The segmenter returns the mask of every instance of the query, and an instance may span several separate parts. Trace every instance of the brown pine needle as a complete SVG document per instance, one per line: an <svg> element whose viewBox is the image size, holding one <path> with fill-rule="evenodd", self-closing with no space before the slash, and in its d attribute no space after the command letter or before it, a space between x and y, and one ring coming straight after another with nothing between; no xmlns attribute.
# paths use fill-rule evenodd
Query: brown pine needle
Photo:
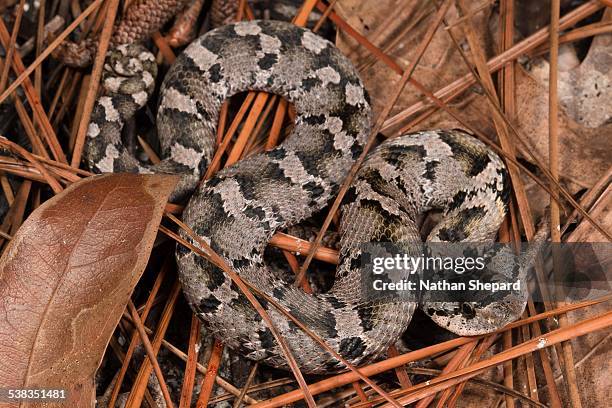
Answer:
<svg viewBox="0 0 612 408"><path fill-rule="evenodd" d="M53 190L55 194L60 193L63 189L59 183L35 157L25 149L17 144L10 141L3 136L0 136L0 146L2 146L8 150L13 152L21 156L29 162L38 170L45 180Z"/></svg>
<svg viewBox="0 0 612 408"><path fill-rule="evenodd" d="M167 329L177 301L180 291L180 284L176 280L172 288L161 316L152 344L154 355L158 353ZM152 369L152 365L150 359L145 359L141 365L136 378L133 384L127 401L125 407L128 408L137 408L141 407L142 401Z"/></svg>
<svg viewBox="0 0 612 408"><path fill-rule="evenodd" d="M192 312L191 326L188 347L188 358L185 369L179 404L179 408L190 408L195 381L195 377L197 369L197 363L198 353L197 348L200 343L200 330L201 324L199 318Z"/></svg>
<svg viewBox="0 0 612 408"><path fill-rule="evenodd" d="M294 254L286 250L281 250L294 275L297 275L299 272L299 262ZM310 294L314 293L308 281L309 280L304 280L301 287L303 291Z"/></svg>
<svg viewBox="0 0 612 408"><path fill-rule="evenodd" d="M252 132L261 113L270 94L262 92L257 94L250 111L239 135L226 161L226 167L236 163L240 158L246 146L249 139L252 135Z"/></svg>
<svg viewBox="0 0 612 408"><path fill-rule="evenodd" d="M329 16L338 0L332 0L327 7L323 13L321 17L313 28L312 31L316 33L318 32L318 31L323 25ZM320 2L317 2L317 8L319 3Z"/></svg>
<svg viewBox="0 0 612 408"><path fill-rule="evenodd" d="M156 358L156 354L146 333L144 330L143 324L138 314L138 313L131 300L128 303L128 309L139 334L147 355L149 361L152 365L157 378L167 407L173 408L173 404L159 364Z"/></svg>
<svg viewBox="0 0 612 408"><path fill-rule="evenodd" d="M363 406L369 408L373 406L373 405L366 402L368 401L368 397L364 391L360 383L358 382L353 382L352 385L356 392L361 402L367 403Z"/></svg>
<svg viewBox="0 0 612 408"><path fill-rule="evenodd" d="M281 99L277 107L273 121L272 128L271 128L269 137L266 143L265 150L270 150L276 146L278 142L282 128L282 126L287 109L288 103L285 99Z"/></svg>
<svg viewBox="0 0 612 408"><path fill-rule="evenodd" d="M239 111L235 117L217 149L207 169L204 179L209 179L220 167L222 157L230 142L242 119L246 113L250 105L255 98L256 92L248 92L248 93Z"/></svg>
<svg viewBox="0 0 612 408"><path fill-rule="evenodd" d="M210 357L207 366L207 371L204 377L198 400L196 404L196 408L203 408L207 407L220 364L224 348L223 343L216 339L215 339Z"/></svg>
<svg viewBox="0 0 612 408"><path fill-rule="evenodd" d="M463 368L472 362L478 361L483 354L495 343L498 338L497 333L484 338L479 342L478 346L471 356L461 361L459 368ZM443 392L435 408L441 408L445 407L446 401L449 396L450 398L447 404L449 408L454 408L465 387L468 382L461 382L456 388L453 393L450 388ZM512 332L507 330L504 334L510 332Z"/></svg>
<svg viewBox="0 0 612 408"><path fill-rule="evenodd" d="M140 338L135 331L131 336L129 345L119 372L116 378L109 402L109 407L114 407L119 394L122 383L127 371L132 357ZM141 313L141 320L145 322L152 307L155 299L168 270L170 263L166 262L162 267L157 275L154 283L147 299L143 310Z"/></svg>
<svg viewBox="0 0 612 408"><path fill-rule="evenodd" d="M21 26L21 22L24 12L25 0L20 0L19 4L17 7L17 14L14 21L13 30L10 37L9 46L5 58L8 63L3 67L0 77L0 93L4 91L8 77L10 69L10 61L12 61L13 55L15 51L17 38L18 33Z"/></svg>
<svg viewBox="0 0 612 408"><path fill-rule="evenodd" d="M306 25L308 18L310 14L317 4L317 0L305 0L302 5L298 13L295 17L292 22L296 25L302 27Z"/></svg>
<svg viewBox="0 0 612 408"><path fill-rule="evenodd" d="M405 388L411 387L413 385L409 377L405 366L399 366L394 369L399 382L402 387ZM396 357L400 355L395 345L391 345L388 350L388 357Z"/></svg>
<svg viewBox="0 0 612 408"><path fill-rule="evenodd" d="M268 99L262 114L260 116L255 127L252 132L252 136L250 137L247 145L242 153L240 159L245 157L251 153L258 153L257 149L259 144L257 139L260 134L260 132L272 109L276 103L279 95L272 95Z"/></svg>
<svg viewBox="0 0 612 408"><path fill-rule="evenodd" d="M46 142L50 149L52 154L55 159L66 163L67 161L59 143L56 135L42 106L40 98L32 83L28 77L23 77L23 88L27 100L33 112L38 125L42 128L42 136ZM18 79L22 77L26 70L19 53L13 53L12 61L4 61L8 65L12 64L15 73L19 75ZM10 42L9 34L4 21L0 18L0 41L6 49ZM8 96L14 93L8 90L15 84L15 80L3 94Z"/></svg>
<svg viewBox="0 0 612 408"><path fill-rule="evenodd" d="M162 36L160 32L155 32L152 36L153 41L159 50L167 64L173 64L176 59L176 57L168 42L165 37Z"/></svg>
<svg viewBox="0 0 612 408"><path fill-rule="evenodd" d="M269 242L269 245L301 255L310 253L312 247L312 243L290 235L278 231ZM314 254L314 258L318 260L332 264L338 264L339 255L337 250L331 249L332 248L318 247Z"/></svg>
<svg viewBox="0 0 612 408"><path fill-rule="evenodd" d="M469 358L469 356L472 352L476 346L477 340L471 342L461 346L455 354L442 370L441 375L443 375L455 371L459 368L461 368L462 363ZM415 408L427 408L434 399L436 394L433 394L429 396L422 399L416 404ZM442 401L442 397L440 397L440 401Z"/></svg>
<svg viewBox="0 0 612 408"><path fill-rule="evenodd" d="M252 383L257 372L258 366L258 362L254 362L252 367L250 371L246 381L243 388L242 387L241 392L237 399L234 401L233 408L238 408L242 406L242 402L244 399L248 390Z"/></svg>

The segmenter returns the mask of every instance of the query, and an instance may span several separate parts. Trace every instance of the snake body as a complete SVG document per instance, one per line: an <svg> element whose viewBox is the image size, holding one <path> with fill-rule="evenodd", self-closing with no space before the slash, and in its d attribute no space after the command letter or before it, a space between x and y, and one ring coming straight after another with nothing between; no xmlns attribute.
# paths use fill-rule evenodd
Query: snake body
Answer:
<svg viewBox="0 0 612 408"><path fill-rule="evenodd" d="M184 211L183 220L235 269L244 280L251 282L312 330L350 363L362 364L383 354L405 332L417 304L399 299L368 299L362 297L359 265L362 243L377 241L402 242L420 240L417 218L431 208L443 211L443 219L428 235L429 242L493 241L504 216L509 192L508 178L502 160L484 144L460 130L424 131L385 141L367 156L341 206L340 259L334 285L326 294L309 294L277 277L267 269L263 250L275 231L300 222L325 207L336 194L350 167L362 152L370 129L371 109L362 83L354 67L331 43L306 30L287 23L268 21L234 23L211 31L193 42L177 59L163 81L157 123L163 161L153 166L142 164L132 157L121 141L120 132L125 120L144 104L153 87L155 66L151 54L135 46L120 46L108 60L104 84L109 92L96 103L87 137L87 161L95 172L163 172L184 174L174 198L184 197L195 189L213 154L216 126L222 102L234 94L252 89L282 95L296 106L295 126L290 136L276 149L246 158L216 174L197 188ZM278 367L286 367L286 362L269 328L229 277L206 260L180 247L176 257L184 293L194 311L222 341L248 357ZM525 293L519 292L493 303L443 303L424 305L423 310L445 328L462 335L488 333L517 318L525 306ZM259 299L305 372L320 373L342 369L344 365L327 353L261 296ZM511 268L500 273L513 280L521 272Z"/></svg>

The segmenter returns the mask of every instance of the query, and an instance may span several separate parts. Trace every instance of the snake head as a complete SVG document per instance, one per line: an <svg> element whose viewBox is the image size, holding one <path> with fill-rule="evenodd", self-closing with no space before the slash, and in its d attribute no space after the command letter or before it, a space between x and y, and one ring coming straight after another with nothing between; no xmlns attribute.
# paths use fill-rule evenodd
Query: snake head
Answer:
<svg viewBox="0 0 612 408"><path fill-rule="evenodd" d="M115 48L108 53L106 62L104 67L103 86L107 93L116 93L128 95L146 94L147 98L152 92L155 85L155 78L157 74L157 67L154 56L147 49L140 45L134 44L124 44Z"/></svg>

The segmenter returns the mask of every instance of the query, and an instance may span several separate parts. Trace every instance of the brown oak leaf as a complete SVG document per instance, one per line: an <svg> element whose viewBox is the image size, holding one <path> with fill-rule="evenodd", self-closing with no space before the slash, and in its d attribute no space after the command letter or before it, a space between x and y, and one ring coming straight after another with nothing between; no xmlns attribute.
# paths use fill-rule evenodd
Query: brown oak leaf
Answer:
<svg viewBox="0 0 612 408"><path fill-rule="evenodd" d="M147 263L167 199L177 181L176 176L111 174L86 179L74 184L36 209L17 232L0 260L0 385L5 388L50 388L67 390L67 399L62 406L91 407L95 400L93 378L107 344L137 282ZM57 406L51 402L28 403L27 406ZM17 401L8 407L21 406Z"/></svg>

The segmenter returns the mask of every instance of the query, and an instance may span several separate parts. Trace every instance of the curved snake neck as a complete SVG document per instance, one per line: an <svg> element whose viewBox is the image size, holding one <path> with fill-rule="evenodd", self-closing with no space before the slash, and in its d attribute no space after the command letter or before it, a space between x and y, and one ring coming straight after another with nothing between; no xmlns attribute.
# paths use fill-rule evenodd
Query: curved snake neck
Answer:
<svg viewBox="0 0 612 408"><path fill-rule="evenodd" d="M429 235L428 241L492 241L504 216L508 194L508 180L502 160L480 142L461 131L425 131L388 140L368 155L341 207L340 260L333 288L325 294L308 294L283 281L268 269L263 256L264 248L275 231L297 223L320 211L334 197L353 162L362 153L370 127L370 106L362 83L354 67L332 44L309 31L287 23L268 21L234 23L212 31L192 43L179 57L164 79L157 121L163 161L154 167L138 162L123 145L120 134L124 121L144 104L153 87L154 61L142 48L122 47L107 64L112 71L103 79L109 93L97 102L88 134L87 161L95 172L131 171L180 173L184 176L173 198L180 199L193 190L213 155L215 130L222 102L230 96L250 89L281 95L294 104L296 111L295 127L286 141L271 151L248 157L216 174L194 191L182 219L236 270L243 279L255 285L322 338L352 364L360 364L382 355L400 336L409 324L416 303L398 300L370 300L362 297L359 264L362 243L381 241L400 242L420 240L416 219L427 210L442 209L444 217ZM281 368L287 365L267 325L222 270L181 247L176 253L180 277L188 301L199 317L229 346L240 349L246 356ZM468 315L460 305L450 303L430 304L425 308L435 321L458 334L477 334L492 331L517 318L524 306L524 293L515 293L506 303L472 304ZM303 371L315 373L341 369L343 365L324 351L315 342L263 299L259 299L288 343Z"/></svg>

